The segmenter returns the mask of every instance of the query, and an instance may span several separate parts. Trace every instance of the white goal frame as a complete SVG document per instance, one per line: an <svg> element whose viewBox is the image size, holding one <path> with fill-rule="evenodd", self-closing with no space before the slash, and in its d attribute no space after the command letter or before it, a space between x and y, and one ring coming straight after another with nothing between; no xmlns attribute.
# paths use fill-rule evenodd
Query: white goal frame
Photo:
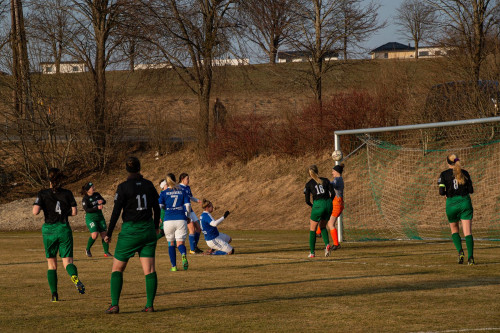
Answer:
<svg viewBox="0 0 500 333"><path fill-rule="evenodd" d="M400 131L405 130L413 130L433 128L477 124L495 122L500 122L500 117L490 117L488 118L483 118L454 121L430 123L410 125L394 126L389 127L369 128L349 130L340 130L334 132L334 150L341 150L340 145L340 135L347 135L371 133ZM343 241L343 214L341 214L338 219L338 235L339 241ZM358 150L358 148L344 158L344 160ZM336 161L335 164L339 165L341 161Z"/></svg>

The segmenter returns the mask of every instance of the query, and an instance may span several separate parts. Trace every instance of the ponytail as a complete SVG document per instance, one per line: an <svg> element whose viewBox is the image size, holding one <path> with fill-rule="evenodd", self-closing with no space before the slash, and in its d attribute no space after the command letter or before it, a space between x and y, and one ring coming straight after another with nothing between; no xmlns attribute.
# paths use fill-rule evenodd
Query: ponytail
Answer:
<svg viewBox="0 0 500 333"><path fill-rule="evenodd" d="M203 199L202 204L202 208L205 210L207 207L212 206L213 206L211 202L209 200L205 199Z"/></svg>
<svg viewBox="0 0 500 333"><path fill-rule="evenodd" d="M315 180L317 184L321 184L322 182L320 178L319 179L318 171L318 167L315 165L311 165L308 170L311 177L311 178Z"/></svg>
<svg viewBox="0 0 500 333"><path fill-rule="evenodd" d="M166 175L166 181L169 188L176 189L178 189L178 184L176 183L176 179L174 174L170 173Z"/></svg>
<svg viewBox="0 0 500 333"><path fill-rule="evenodd" d="M57 168L50 168L48 171L48 178L51 185L52 191L54 193L56 193L60 188L62 184L61 184L64 177L64 176L61 171Z"/></svg>
<svg viewBox="0 0 500 333"><path fill-rule="evenodd" d="M457 155L455 154L450 154L447 158L447 163L451 166L453 167L453 175L459 185L464 185L466 181L466 178L462 171L460 161Z"/></svg>

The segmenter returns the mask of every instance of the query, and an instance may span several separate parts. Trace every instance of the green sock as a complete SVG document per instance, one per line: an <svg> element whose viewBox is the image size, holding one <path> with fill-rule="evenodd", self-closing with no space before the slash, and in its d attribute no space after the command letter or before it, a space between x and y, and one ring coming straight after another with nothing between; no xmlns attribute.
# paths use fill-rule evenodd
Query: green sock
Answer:
<svg viewBox="0 0 500 333"><path fill-rule="evenodd" d="M316 236L316 232L314 231L310 231L309 240L310 247L310 251L311 253L315 253Z"/></svg>
<svg viewBox="0 0 500 333"><path fill-rule="evenodd" d="M109 244L107 243L103 240L102 239L102 244L104 251L104 253L109 253Z"/></svg>
<svg viewBox="0 0 500 333"><path fill-rule="evenodd" d="M157 289L157 276L156 271L145 276L146 281L146 285L147 299L146 307L152 307L156 293Z"/></svg>
<svg viewBox="0 0 500 333"><path fill-rule="evenodd" d="M461 239L459 233L453 233L452 235L452 239L455 246L458 252L460 252L462 249Z"/></svg>
<svg viewBox="0 0 500 333"><path fill-rule="evenodd" d="M50 268L47 272L47 277L51 293L57 293L57 271L55 270L50 270Z"/></svg>
<svg viewBox="0 0 500 333"><path fill-rule="evenodd" d="M474 242L473 237L472 235L467 235L469 236L465 236L465 240L468 253L468 257L469 259L474 256L473 255Z"/></svg>
<svg viewBox="0 0 500 333"><path fill-rule="evenodd" d="M87 244L86 250L90 250L95 241L96 240L91 237L89 237Z"/></svg>
<svg viewBox="0 0 500 333"><path fill-rule="evenodd" d="M78 274L77 269L75 265L71 263L66 266L66 270L70 277L74 275L78 276Z"/></svg>
<svg viewBox="0 0 500 333"><path fill-rule="evenodd" d="M111 305L113 306L118 305L122 287L123 283L123 273L118 271L116 271L111 273Z"/></svg>
<svg viewBox="0 0 500 333"><path fill-rule="evenodd" d="M329 236L326 228L325 228L321 230L321 234L326 247L329 243Z"/></svg>

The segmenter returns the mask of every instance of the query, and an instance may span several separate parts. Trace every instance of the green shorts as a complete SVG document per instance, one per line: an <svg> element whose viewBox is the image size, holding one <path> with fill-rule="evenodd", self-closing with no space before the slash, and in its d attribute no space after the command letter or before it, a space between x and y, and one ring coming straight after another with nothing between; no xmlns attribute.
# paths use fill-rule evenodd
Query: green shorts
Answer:
<svg viewBox="0 0 500 333"><path fill-rule="evenodd" d="M104 217L102 213L88 213L85 215L85 219L88 230L92 233L95 232L103 232L107 230L106 223Z"/></svg>
<svg viewBox="0 0 500 333"><path fill-rule="evenodd" d="M157 241L157 238L153 220L148 221L130 222L123 222L121 231L118 236L118 240L115 249L114 257L118 260L126 262L137 253L139 253L139 257L155 257L155 253Z"/></svg>
<svg viewBox="0 0 500 333"><path fill-rule="evenodd" d="M56 258L58 251L61 258L73 257L73 240L72 231L68 223L59 222L54 224L43 224L42 229L43 240L46 256L46 258Z"/></svg>
<svg viewBox="0 0 500 333"><path fill-rule="evenodd" d="M331 216L333 207L332 204L332 200L328 199L318 199L313 202L313 206L311 211L311 215L310 219L313 221L318 222L321 220L329 220L330 216Z"/></svg>
<svg viewBox="0 0 500 333"><path fill-rule="evenodd" d="M455 223L461 220L471 220L473 217L473 209L471 199L469 195L465 196L457 196L446 199L446 213L449 223Z"/></svg>

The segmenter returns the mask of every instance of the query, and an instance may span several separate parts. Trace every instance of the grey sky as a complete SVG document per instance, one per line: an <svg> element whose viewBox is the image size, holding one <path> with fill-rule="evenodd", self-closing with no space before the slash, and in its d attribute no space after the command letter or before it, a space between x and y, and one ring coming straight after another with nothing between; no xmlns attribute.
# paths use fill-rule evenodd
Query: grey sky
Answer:
<svg viewBox="0 0 500 333"><path fill-rule="evenodd" d="M389 42L399 42L404 44L409 42L405 38L398 34L397 29L398 29L394 22L393 16L395 16L396 8L399 7L403 0L375 0L382 5L379 11L379 16L380 20L387 20L387 28L382 29L371 37L366 43L366 48L370 49L370 50ZM371 0L365 0L367 3Z"/></svg>

